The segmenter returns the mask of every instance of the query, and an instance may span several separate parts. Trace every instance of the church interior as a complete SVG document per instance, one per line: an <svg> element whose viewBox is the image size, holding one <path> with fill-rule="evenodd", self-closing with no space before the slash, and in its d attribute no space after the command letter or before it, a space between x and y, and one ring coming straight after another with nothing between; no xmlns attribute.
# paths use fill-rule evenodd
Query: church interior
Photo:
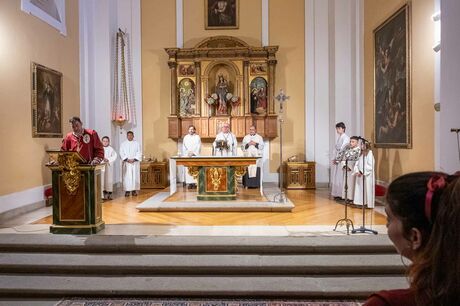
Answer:
<svg viewBox="0 0 460 306"><path fill-rule="evenodd" d="M406 272L410 262L401 255L391 236L386 194L392 181L406 174L424 171L452 174L460 169L460 86L459 0L232 0L2 0L0 6L0 65L1 135L6 142L1 149L2 164L0 191L0 305L133 305L270 305L362 305L373 292L409 288ZM107 152L103 137L109 140L114 160L93 157L96 149ZM76 149L65 146L66 140L76 136L79 122L83 136Z"/></svg>

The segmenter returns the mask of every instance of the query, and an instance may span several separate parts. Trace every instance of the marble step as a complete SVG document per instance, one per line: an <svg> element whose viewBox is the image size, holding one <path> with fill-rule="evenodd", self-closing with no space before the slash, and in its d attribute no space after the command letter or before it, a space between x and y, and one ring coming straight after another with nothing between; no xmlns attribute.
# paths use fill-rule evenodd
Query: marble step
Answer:
<svg viewBox="0 0 460 306"><path fill-rule="evenodd" d="M139 254L117 254L113 255L101 254L67 254L45 253L0 253L0 270L4 273L26 273L69 274L140 275L166 275L175 274L179 275L188 274L200 275L204 274L223 275L266 275L270 274L283 275L336 275L345 274L350 275L373 274L403 274L405 270L398 255L394 254L384 254L326 255L263 255L241 254L214 254L210 255L186 254L157 254L153 255Z"/></svg>
<svg viewBox="0 0 460 306"><path fill-rule="evenodd" d="M316 277L249 276L153 276L93 276L63 276L0 274L0 296L27 296L42 297L65 296L121 296L125 297L132 296L207 297L279 297L298 298L302 297L341 298L364 298L377 290L384 289L407 288L407 283L405 277L393 276L364 276L330 277L326 276Z"/></svg>
<svg viewBox="0 0 460 306"><path fill-rule="evenodd" d="M250 253L257 254L367 254L384 253L391 254L396 252L387 235L370 235L304 236L271 237L263 236L244 237L232 236L164 236L132 235L128 236L116 235L103 235L83 236L40 234L0 234L0 252L22 252L97 253L131 253L155 254L168 253L183 253L190 254L194 253L207 254L219 253L234 254Z"/></svg>

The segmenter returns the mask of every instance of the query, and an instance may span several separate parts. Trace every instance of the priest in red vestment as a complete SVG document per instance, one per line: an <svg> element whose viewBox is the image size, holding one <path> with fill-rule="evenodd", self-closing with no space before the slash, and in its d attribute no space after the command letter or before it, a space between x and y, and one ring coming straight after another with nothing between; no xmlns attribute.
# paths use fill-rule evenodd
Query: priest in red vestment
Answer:
<svg viewBox="0 0 460 306"><path fill-rule="evenodd" d="M62 151L74 151L79 152L81 156L85 159L87 163L93 164L98 164L102 162L104 158L104 151L103 146L96 131L89 129L85 129L82 127L82 123L79 117L72 117L69 121L72 125L73 132L68 133L63 140L61 148Z"/></svg>

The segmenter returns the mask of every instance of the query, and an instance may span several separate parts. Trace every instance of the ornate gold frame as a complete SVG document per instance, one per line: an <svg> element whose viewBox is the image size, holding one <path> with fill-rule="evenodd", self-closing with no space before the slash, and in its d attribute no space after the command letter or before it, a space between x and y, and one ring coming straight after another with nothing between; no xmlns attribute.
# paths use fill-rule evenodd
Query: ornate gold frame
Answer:
<svg viewBox="0 0 460 306"><path fill-rule="evenodd" d="M62 127L63 119L62 121L63 107L63 82L62 73L46 67L42 65L32 62L31 65L31 98L32 114L31 112L32 120L32 137L47 137L62 138L63 134L62 131ZM40 128L39 117L39 105L38 101L39 89L39 80L38 73L43 74L47 74L54 78L59 78L58 84L57 84L59 92L58 96L59 100L57 102L59 106L58 112L59 122L59 126L58 132L50 132L44 131Z"/></svg>
<svg viewBox="0 0 460 306"><path fill-rule="evenodd" d="M209 1L211 0L204 0L204 7L205 21L204 19L205 24L205 28L206 30L210 30L239 29L239 9L240 5L239 0L231 0L229 1L234 1L236 6L235 15L235 25L233 26L209 26L208 11Z"/></svg>
<svg viewBox="0 0 460 306"><path fill-rule="evenodd" d="M373 131L373 139L375 147L388 148L405 148L409 149L412 148L412 115L411 92L411 23L411 7L410 2L405 4L395 12L373 31L373 70L374 68L373 76L374 80L373 99L374 104L373 109L374 124ZM406 53L405 55L406 63L405 67L406 71L406 81L405 86L406 94L405 101L406 105L405 110L406 121L405 138L405 142L400 142L396 143L379 141L378 133L381 126L377 126L377 110L381 105L377 105L377 81L376 76L377 72L376 59L376 37L381 30L402 13L405 13L405 24L406 28L405 35L406 48L405 49Z"/></svg>

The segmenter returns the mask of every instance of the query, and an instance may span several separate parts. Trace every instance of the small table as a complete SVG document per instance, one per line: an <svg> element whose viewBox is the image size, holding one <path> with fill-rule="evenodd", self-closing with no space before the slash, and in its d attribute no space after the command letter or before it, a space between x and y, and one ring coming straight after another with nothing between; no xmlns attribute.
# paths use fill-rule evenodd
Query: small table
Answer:
<svg viewBox="0 0 460 306"><path fill-rule="evenodd" d="M255 165L260 157L241 157L225 156L221 157L215 156L208 156L186 157L174 156L170 158L170 194L176 193L176 165L182 165L188 167L189 174L197 180L198 190L197 200L235 200L237 188L236 182L237 178L243 176L246 171L248 165ZM262 184L261 189L262 192Z"/></svg>

